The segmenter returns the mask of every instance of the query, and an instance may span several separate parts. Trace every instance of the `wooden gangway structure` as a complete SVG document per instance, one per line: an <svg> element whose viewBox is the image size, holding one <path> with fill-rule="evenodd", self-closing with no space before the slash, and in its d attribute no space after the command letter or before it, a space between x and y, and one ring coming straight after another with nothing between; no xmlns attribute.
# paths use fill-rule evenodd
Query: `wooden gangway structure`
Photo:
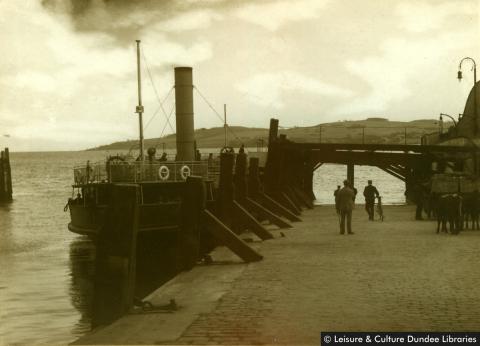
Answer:
<svg viewBox="0 0 480 346"><path fill-rule="evenodd" d="M353 185L354 181L354 166L359 165L374 166L405 182L407 191L416 184L426 181L435 173L439 173L447 171L467 171L474 175L478 173L479 148L473 144L465 146L451 145L377 144L320 143L300 143L289 140L284 134L278 135L278 119L271 119L270 126L268 155L265 170L264 182L266 191L270 194L285 199L296 199L291 190L299 190L313 198L313 172L325 163L342 164L347 166L347 173L346 177Z"/></svg>

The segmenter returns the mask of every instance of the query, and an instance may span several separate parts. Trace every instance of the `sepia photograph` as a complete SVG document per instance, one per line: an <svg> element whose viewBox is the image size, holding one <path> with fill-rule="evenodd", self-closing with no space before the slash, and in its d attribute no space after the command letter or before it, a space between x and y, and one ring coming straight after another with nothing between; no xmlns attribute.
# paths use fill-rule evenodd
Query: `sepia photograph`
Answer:
<svg viewBox="0 0 480 346"><path fill-rule="evenodd" d="M480 90L476 62L480 63L480 0L0 0L0 230L0 345L480 345Z"/></svg>

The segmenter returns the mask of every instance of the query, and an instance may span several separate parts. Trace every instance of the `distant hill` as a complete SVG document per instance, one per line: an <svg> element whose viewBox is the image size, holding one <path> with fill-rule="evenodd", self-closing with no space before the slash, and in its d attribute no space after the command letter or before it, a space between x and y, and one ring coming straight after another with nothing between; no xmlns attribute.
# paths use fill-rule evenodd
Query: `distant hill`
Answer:
<svg viewBox="0 0 480 346"><path fill-rule="evenodd" d="M397 121L392 121L382 118L369 118L364 120L350 121L342 121L306 127L280 128L279 133L287 135L288 139L299 142L320 142L355 143L405 143L405 133L407 144L419 144L421 135L438 131L438 121L431 119L416 120L407 122ZM268 128L253 128L238 126L229 126L227 136L229 146L237 147L243 144L247 147L255 147L263 141L263 145L266 146L268 135ZM198 148L218 148L224 146L224 127L219 127L207 129L203 128L194 131ZM159 138L145 139L145 148L153 147L171 149L175 148L176 135L172 134ZM100 146L87 150L126 150L138 148L138 140L134 139ZM445 123L443 128L448 128L449 123Z"/></svg>

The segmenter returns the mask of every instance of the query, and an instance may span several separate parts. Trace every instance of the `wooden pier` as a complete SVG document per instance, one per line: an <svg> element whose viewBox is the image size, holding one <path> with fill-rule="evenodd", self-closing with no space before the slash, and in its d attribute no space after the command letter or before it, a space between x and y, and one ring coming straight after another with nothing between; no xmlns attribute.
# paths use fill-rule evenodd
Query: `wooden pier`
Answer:
<svg viewBox="0 0 480 346"><path fill-rule="evenodd" d="M252 247L243 235L246 231L259 241L276 241L280 236L275 230L296 230L295 225L303 220L304 212L313 209L313 172L325 162L347 165L347 178L354 183L354 165L366 165L375 166L404 181L407 190L433 174L433 163L443 167L461 160L476 162L478 153L476 147L441 146L435 145L416 145L297 143L290 141L283 135L278 136L278 120L272 118L269 136L269 149L265 167L259 167L259 158L249 158L241 149L237 154L230 148L224 148L220 156L220 173L217 188L212 182L200 177L189 176L178 191L180 202L178 220L171 243L171 252L175 254L168 258L174 274L194 268L197 264L208 262L212 250L222 245L245 263L260 261L266 257L256 247ZM135 309L134 303L137 257L144 252L137 237L145 232L138 230L138 185L114 184L105 224L98 239L97 275L96 280L95 326L106 324ZM151 247L150 252L155 253L155 248Z"/></svg>
<svg viewBox="0 0 480 346"><path fill-rule="evenodd" d="M10 161L9 150L7 147L5 150L1 151L0 158L0 202L9 202L13 200L12 193L13 195L12 188L12 181Z"/></svg>
<svg viewBox="0 0 480 346"><path fill-rule="evenodd" d="M93 326L106 326L79 340L75 344L117 343L222 344L283 344L318 344L321 330L416 330L450 330L479 329L478 319L470 317L480 313L480 306L472 304L468 291L458 292L457 280L467 280L465 287L474 291L480 282L480 278L471 267L479 261L477 249L471 244L477 234L473 232L455 244L463 250L461 259L449 250L450 241L436 238L434 247L427 246L435 229L433 224L413 222L413 211L405 207L387 207L388 230L359 218L360 213L354 212L355 236L338 238L338 219L333 207L314 208L313 178L315 170L325 163L346 165L346 178L354 185L356 165L374 166L405 182L407 196L436 173L457 170L479 175L479 147L471 140L465 145L427 145L428 140L422 141L423 145L379 144L297 143L278 133L279 121L271 118L266 164L260 167L258 158L250 158L241 150L237 153L226 146L219 157L220 173L217 182L202 177L190 176L172 192L177 201L172 210L179 221L168 224L171 236L161 249L157 245L154 231L146 231L139 227L139 188L137 184L114 184L104 226L98 236ZM147 276L155 276L162 272L160 258L171 266L170 277L177 276L141 301L135 295L140 270ZM11 200L11 177L7 148L0 160L0 199ZM429 250L438 263L447 264L452 271L438 272L442 265L427 265L428 271L417 264L425 259L419 255ZM435 298L444 296L444 300L458 295L454 310L435 308ZM421 286L427 291L418 293L417 280L439 284ZM391 315L399 302L412 308ZM446 322L445 311L453 317Z"/></svg>
<svg viewBox="0 0 480 346"><path fill-rule="evenodd" d="M155 307L168 307L170 300L175 299L177 310L135 310L110 325L95 331L77 340L74 344L86 344L251 345L320 345L320 332L330 330L350 331L369 330L410 331L459 331L480 329L480 302L477 298L480 283L478 242L480 235L478 231L463 232L460 236L436 235L436 221L414 221L415 208L411 206L387 206L383 209L388 219L384 222L370 222L360 205L353 212L354 235L338 235L338 220L334 206L318 206L302 213L303 223L293 223L293 228L279 229L271 225L266 227L275 236L274 240L262 241L251 232L241 236L255 238L251 246L265 257L261 262L244 263L224 246L217 247L211 254L213 262L199 264L189 271L184 272L145 298Z"/></svg>

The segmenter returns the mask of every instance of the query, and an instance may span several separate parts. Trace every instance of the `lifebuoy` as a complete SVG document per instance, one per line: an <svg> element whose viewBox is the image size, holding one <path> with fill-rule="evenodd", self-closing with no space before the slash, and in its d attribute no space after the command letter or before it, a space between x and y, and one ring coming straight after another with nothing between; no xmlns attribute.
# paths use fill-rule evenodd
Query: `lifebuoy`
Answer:
<svg viewBox="0 0 480 346"><path fill-rule="evenodd" d="M170 172L168 167L164 165L163 165L159 168L158 172L159 178L164 181L168 179L169 177Z"/></svg>
<svg viewBox="0 0 480 346"><path fill-rule="evenodd" d="M191 171L191 170L189 166L185 165L181 167L180 172L181 176L183 180L186 180L189 175L190 177Z"/></svg>

